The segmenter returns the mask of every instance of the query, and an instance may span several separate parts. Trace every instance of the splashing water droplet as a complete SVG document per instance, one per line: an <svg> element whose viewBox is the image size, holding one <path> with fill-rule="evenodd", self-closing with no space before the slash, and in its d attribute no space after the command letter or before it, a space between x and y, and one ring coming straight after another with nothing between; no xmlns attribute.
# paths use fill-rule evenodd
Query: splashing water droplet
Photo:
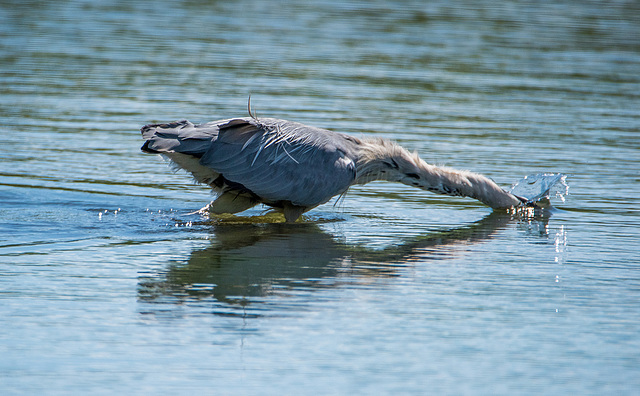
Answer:
<svg viewBox="0 0 640 396"><path fill-rule="evenodd" d="M510 192L515 195L526 199L530 203L537 202L544 199L548 199L552 193L564 203L565 197L568 193L569 186L566 182L566 175L559 173L541 173L527 176L515 183L511 188Z"/></svg>

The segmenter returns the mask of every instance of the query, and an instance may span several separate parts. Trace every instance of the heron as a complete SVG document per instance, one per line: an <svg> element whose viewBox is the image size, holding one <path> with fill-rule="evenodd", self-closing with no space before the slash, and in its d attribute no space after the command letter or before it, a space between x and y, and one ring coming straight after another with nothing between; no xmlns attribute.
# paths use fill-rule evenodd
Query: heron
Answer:
<svg viewBox="0 0 640 396"><path fill-rule="evenodd" d="M364 184L378 180L397 182L439 194L474 198L494 209L517 207L526 204L526 199L514 195L504 190L489 178L477 173L429 164L395 142L380 138L360 138L292 121L272 118L258 118L249 111L249 116L195 124L187 120L146 125L141 128L142 136L146 141L141 149L146 153L160 154L166 157L177 167L191 173L197 182L210 186L216 194L216 198L203 209L212 214L239 213L261 203L283 213L287 222L295 222L306 212L329 201L332 197L344 195L351 186Z"/></svg>

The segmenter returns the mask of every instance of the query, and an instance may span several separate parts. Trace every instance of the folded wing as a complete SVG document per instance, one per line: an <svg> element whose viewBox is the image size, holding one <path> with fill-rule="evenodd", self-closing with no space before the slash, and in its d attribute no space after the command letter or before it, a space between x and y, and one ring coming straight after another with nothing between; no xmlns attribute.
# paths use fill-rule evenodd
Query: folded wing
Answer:
<svg viewBox="0 0 640 396"><path fill-rule="evenodd" d="M352 158L353 144L341 134L293 122L271 119L257 120L249 118L233 119L219 126L218 136L211 144L200 160L200 164L212 169L221 174L229 181L240 184L267 203L275 203L287 201L296 206L313 207L326 202L334 196L346 191L355 178L355 164Z"/></svg>

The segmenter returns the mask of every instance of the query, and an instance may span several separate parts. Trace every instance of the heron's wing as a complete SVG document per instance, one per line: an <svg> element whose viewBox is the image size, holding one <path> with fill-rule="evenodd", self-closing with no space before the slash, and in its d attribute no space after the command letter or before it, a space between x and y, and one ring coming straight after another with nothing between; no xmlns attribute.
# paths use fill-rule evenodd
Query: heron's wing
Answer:
<svg viewBox="0 0 640 396"><path fill-rule="evenodd" d="M258 121L244 118L232 120L223 125L219 125L218 137L201 158L200 164L211 168L223 175L228 180L242 185L267 202L289 201L295 205L311 207L327 202L331 197L346 191L355 178L355 163L348 154L353 151L342 135L328 131L288 121L268 119Z"/></svg>

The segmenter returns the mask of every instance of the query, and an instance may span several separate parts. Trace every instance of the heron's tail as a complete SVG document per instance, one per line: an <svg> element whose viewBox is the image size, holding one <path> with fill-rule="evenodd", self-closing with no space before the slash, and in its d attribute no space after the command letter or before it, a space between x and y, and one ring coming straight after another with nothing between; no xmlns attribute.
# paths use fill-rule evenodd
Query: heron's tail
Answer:
<svg viewBox="0 0 640 396"><path fill-rule="evenodd" d="M141 149L143 152L160 154L173 153L180 153L190 155L198 158L202 157L209 147L211 143L217 136L218 131L217 128L203 128L185 120L168 123L144 125L141 129L142 136L146 141Z"/></svg>
<svg viewBox="0 0 640 396"><path fill-rule="evenodd" d="M208 150L213 140L217 138L218 131L217 127L207 126L197 126L187 120L169 123L144 125L141 129L142 136L146 141L141 149L145 153L161 154L170 159L177 168L181 168L191 173L198 182L210 185L215 188L214 183L220 175L212 169L200 164L200 159Z"/></svg>
<svg viewBox="0 0 640 396"><path fill-rule="evenodd" d="M161 130L163 131L172 130L180 130L184 128L189 126L193 126L193 124L187 120L178 121L169 123L151 124L146 125L141 128L141 132L144 139L148 139L152 137L155 133Z"/></svg>

